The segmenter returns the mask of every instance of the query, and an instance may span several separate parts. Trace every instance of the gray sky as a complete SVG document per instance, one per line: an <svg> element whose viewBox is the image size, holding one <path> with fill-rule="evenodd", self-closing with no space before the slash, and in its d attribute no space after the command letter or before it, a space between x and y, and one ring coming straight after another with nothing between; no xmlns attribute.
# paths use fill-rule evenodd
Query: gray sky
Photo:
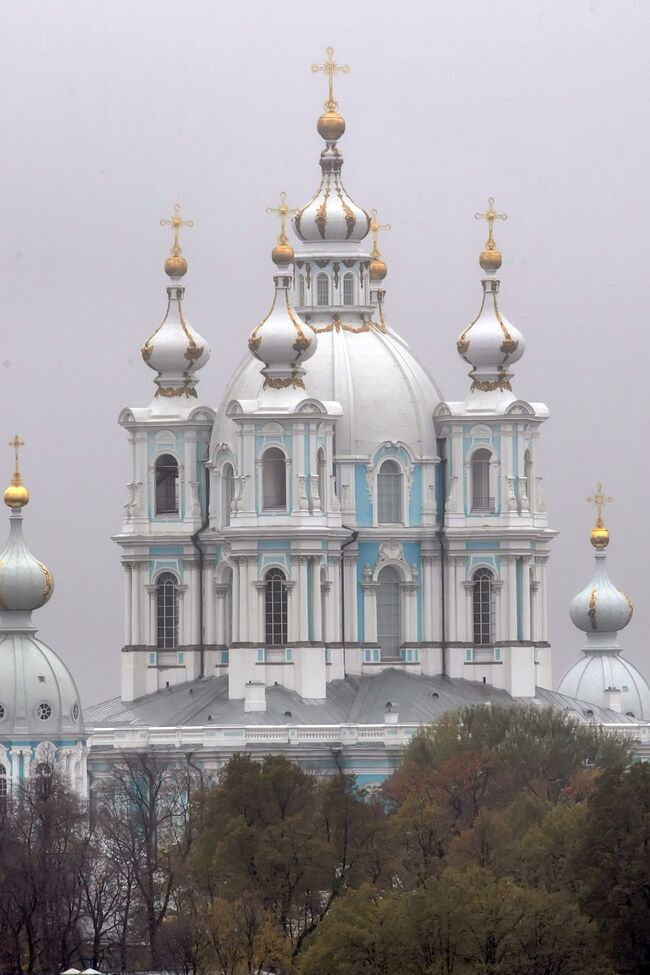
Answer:
<svg viewBox="0 0 650 975"><path fill-rule="evenodd" d="M321 142L314 127L324 99L323 79L308 70L330 44L352 70L336 87L348 128L343 140L345 184L355 200L393 225L382 246L388 264L387 319L432 371L447 398L463 399L469 383L454 343L481 303L478 258L486 229L472 218L491 194L510 219L496 228L504 259L501 307L527 338L527 352L516 368L515 393L551 407L541 442L541 465L551 525L562 533L552 545L549 605L556 681L582 644L567 615L569 600L592 576L588 534L593 514L584 501L598 478L617 501L608 510L610 575L635 601L636 613L622 640L629 657L650 676L645 643L650 607L643 597L649 469L646 439L648 402L647 263L650 252L647 189L650 160L648 120L650 4L639 2L482 0L353 3L348 0L221 3L202 0L0 0L3 47L0 82L3 301L0 310L1 442L18 431L26 442L23 470L33 498L26 512L26 534L32 549L55 573L53 601L37 614L41 633L72 669L86 704L118 692L123 613L121 555L109 535L119 531L128 475L127 437L115 422L120 408L150 403L153 373L141 361L139 347L162 318L169 233L158 225L177 199L196 226L185 234L187 315L214 349L199 386L203 401L218 406L226 379L246 349L247 334L268 310L272 291L268 256L277 226L264 211L284 188L293 206L306 202L318 184ZM7 482L12 469L9 447L0 456Z"/></svg>

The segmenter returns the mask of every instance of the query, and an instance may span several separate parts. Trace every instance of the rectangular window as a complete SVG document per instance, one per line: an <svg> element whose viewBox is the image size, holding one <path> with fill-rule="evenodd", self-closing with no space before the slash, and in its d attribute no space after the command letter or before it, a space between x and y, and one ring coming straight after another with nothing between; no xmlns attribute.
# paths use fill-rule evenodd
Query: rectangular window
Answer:
<svg viewBox="0 0 650 975"><path fill-rule="evenodd" d="M257 663L264 663L266 658L266 650L263 648L257 648Z"/></svg>
<svg viewBox="0 0 650 975"><path fill-rule="evenodd" d="M371 663L380 662L380 649L376 648L370 649L364 649L363 654L363 658L364 662Z"/></svg>
<svg viewBox="0 0 650 975"><path fill-rule="evenodd" d="M229 662L229 651L227 650L222 650L221 653L221 664L226 666Z"/></svg>
<svg viewBox="0 0 650 975"><path fill-rule="evenodd" d="M330 649L326 649L325 652L325 660L326 664L331 664L332 660L331 651Z"/></svg>
<svg viewBox="0 0 650 975"><path fill-rule="evenodd" d="M346 274L343 281L343 305L350 306L354 304L354 277L350 274Z"/></svg>
<svg viewBox="0 0 650 975"><path fill-rule="evenodd" d="M502 657L501 656L501 649L499 648L495 648L494 651L494 658L495 662L501 662Z"/></svg>
<svg viewBox="0 0 650 975"><path fill-rule="evenodd" d="M157 653L155 652L150 652L149 655L149 666L153 666L157 665Z"/></svg>
<svg viewBox="0 0 650 975"><path fill-rule="evenodd" d="M420 653L419 649L413 648L405 648L401 650L401 655L404 662L411 663L415 663L419 662L420 658Z"/></svg>
<svg viewBox="0 0 650 975"><path fill-rule="evenodd" d="M474 653L473 649L469 648L468 647L465 651L465 663L469 663L473 662Z"/></svg>
<svg viewBox="0 0 650 975"><path fill-rule="evenodd" d="M291 648L286 648L285 651L285 661L289 663L293 662L293 649Z"/></svg>
<svg viewBox="0 0 650 975"><path fill-rule="evenodd" d="M184 652L179 652L177 655L177 662L180 666L184 664Z"/></svg>

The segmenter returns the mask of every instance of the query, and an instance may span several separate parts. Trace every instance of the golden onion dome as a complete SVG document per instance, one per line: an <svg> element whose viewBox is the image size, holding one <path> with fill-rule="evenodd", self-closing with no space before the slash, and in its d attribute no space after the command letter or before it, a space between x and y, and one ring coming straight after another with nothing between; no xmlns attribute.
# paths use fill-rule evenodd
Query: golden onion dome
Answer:
<svg viewBox="0 0 650 975"><path fill-rule="evenodd" d="M501 267L502 261L502 253L495 247L491 247L483 250L480 255L479 262L482 269L486 271L496 271Z"/></svg>
<svg viewBox="0 0 650 975"><path fill-rule="evenodd" d="M596 525L591 531L590 540L593 547L598 550L601 550L607 547L609 543L609 532L607 528L602 525Z"/></svg>
<svg viewBox="0 0 650 975"><path fill-rule="evenodd" d="M164 267L166 275L172 278L178 278L182 277L186 274L188 265L186 260L181 254L174 254L166 259Z"/></svg>
<svg viewBox="0 0 650 975"><path fill-rule="evenodd" d="M286 267L292 263L294 259L294 249L285 241L277 243L274 247L271 254L273 262L279 267Z"/></svg>
<svg viewBox="0 0 650 975"><path fill-rule="evenodd" d="M387 266L385 262L377 257L372 259L369 265L369 276L371 281L381 281L387 276Z"/></svg>
<svg viewBox="0 0 650 975"><path fill-rule="evenodd" d="M327 109L319 118L317 124L317 129L322 138L328 142L333 142L338 140L343 134L345 130L345 120L340 113L331 109Z"/></svg>
<svg viewBox="0 0 650 975"><path fill-rule="evenodd" d="M4 493L4 500L6 505L12 509L20 509L29 503L29 490L23 485L19 474L14 474L11 484L7 487Z"/></svg>

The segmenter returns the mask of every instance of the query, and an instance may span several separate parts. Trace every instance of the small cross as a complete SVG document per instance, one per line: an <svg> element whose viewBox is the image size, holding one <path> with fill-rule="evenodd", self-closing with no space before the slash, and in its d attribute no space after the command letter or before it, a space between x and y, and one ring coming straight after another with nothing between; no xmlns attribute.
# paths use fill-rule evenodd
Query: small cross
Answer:
<svg viewBox="0 0 650 975"><path fill-rule="evenodd" d="M475 213L475 219L485 219L488 223L488 238L485 246L487 250L494 250L496 247L493 236L493 229L494 221L498 219L505 220L508 218L506 213L497 213L494 208L494 198L490 197L488 200L488 210L483 213L479 212Z"/></svg>
<svg viewBox="0 0 650 975"><path fill-rule="evenodd" d="M597 528L603 528L603 511L605 503L611 503L614 499L609 496L604 496L602 492L602 486L601 482L598 482L593 496L586 499L588 503L594 504L597 512L596 525Z"/></svg>
<svg viewBox="0 0 650 975"><path fill-rule="evenodd" d="M174 215L169 219L160 219L161 226L169 225L173 228L174 236L174 242L171 250L171 254L176 257L180 256L182 252L179 239L180 228L184 226L189 227L193 226L193 220L183 220L180 215L181 205L177 203L173 206Z"/></svg>
<svg viewBox="0 0 650 975"><path fill-rule="evenodd" d="M290 215L295 214L298 210L289 208L286 202L286 192L280 192L280 203L278 207L267 207L265 212L279 215L281 230L277 241L281 244L287 244L286 227L286 218Z"/></svg>
<svg viewBox="0 0 650 975"><path fill-rule="evenodd" d="M379 232L383 230L390 231L392 226L388 224L381 224L380 225L377 210L372 208L371 213L370 230L373 240L373 249L372 256L378 258L380 254L378 247L378 238Z"/></svg>
<svg viewBox="0 0 650 975"><path fill-rule="evenodd" d="M333 93L333 82L335 74L340 73L349 73L350 69L348 65L337 65L333 58L334 50L332 47L328 47L326 52L328 57L325 63L321 65L312 64L311 69L314 73L322 71L328 76L328 98L325 104L326 111L335 111L338 107L338 103L335 101Z"/></svg>
<svg viewBox="0 0 650 975"><path fill-rule="evenodd" d="M15 470L17 474L19 471L19 452L21 447L24 446L24 443L17 433L9 443L9 446L13 448L15 452Z"/></svg>

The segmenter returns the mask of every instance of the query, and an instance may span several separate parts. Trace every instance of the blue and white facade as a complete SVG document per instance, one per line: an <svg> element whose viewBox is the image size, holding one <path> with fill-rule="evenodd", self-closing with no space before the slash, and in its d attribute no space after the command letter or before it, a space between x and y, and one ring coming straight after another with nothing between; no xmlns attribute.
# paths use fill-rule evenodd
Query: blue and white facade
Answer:
<svg viewBox="0 0 650 975"><path fill-rule="evenodd" d="M462 402L446 401L436 383L385 319L383 282L387 271L377 249L375 218L351 200L341 181L343 118L330 109L319 119L321 184L311 201L294 214L295 252L283 232L273 253L275 293L270 313L249 335L249 354L232 379L217 411L200 404L196 372L207 360L207 344L184 320L180 280L187 268L177 244L165 268L171 280L167 318L142 349L146 363L157 371L155 397L150 407L124 409L119 421L130 433L133 467L120 542L125 570L125 642L122 658L122 699L126 702L199 678L227 676L229 700L244 700L252 687L283 686L311 701L325 701L329 683L349 675L372 676L387 668L430 677L441 675L484 683L518 697L534 697L536 686L550 686L550 656L546 628L546 567L552 532L547 525L536 446L547 407L518 398L512 391L512 366L524 352L523 336L502 314L497 303L500 258L491 233L482 256L484 304L458 341L459 354L472 366L470 391Z"/></svg>

